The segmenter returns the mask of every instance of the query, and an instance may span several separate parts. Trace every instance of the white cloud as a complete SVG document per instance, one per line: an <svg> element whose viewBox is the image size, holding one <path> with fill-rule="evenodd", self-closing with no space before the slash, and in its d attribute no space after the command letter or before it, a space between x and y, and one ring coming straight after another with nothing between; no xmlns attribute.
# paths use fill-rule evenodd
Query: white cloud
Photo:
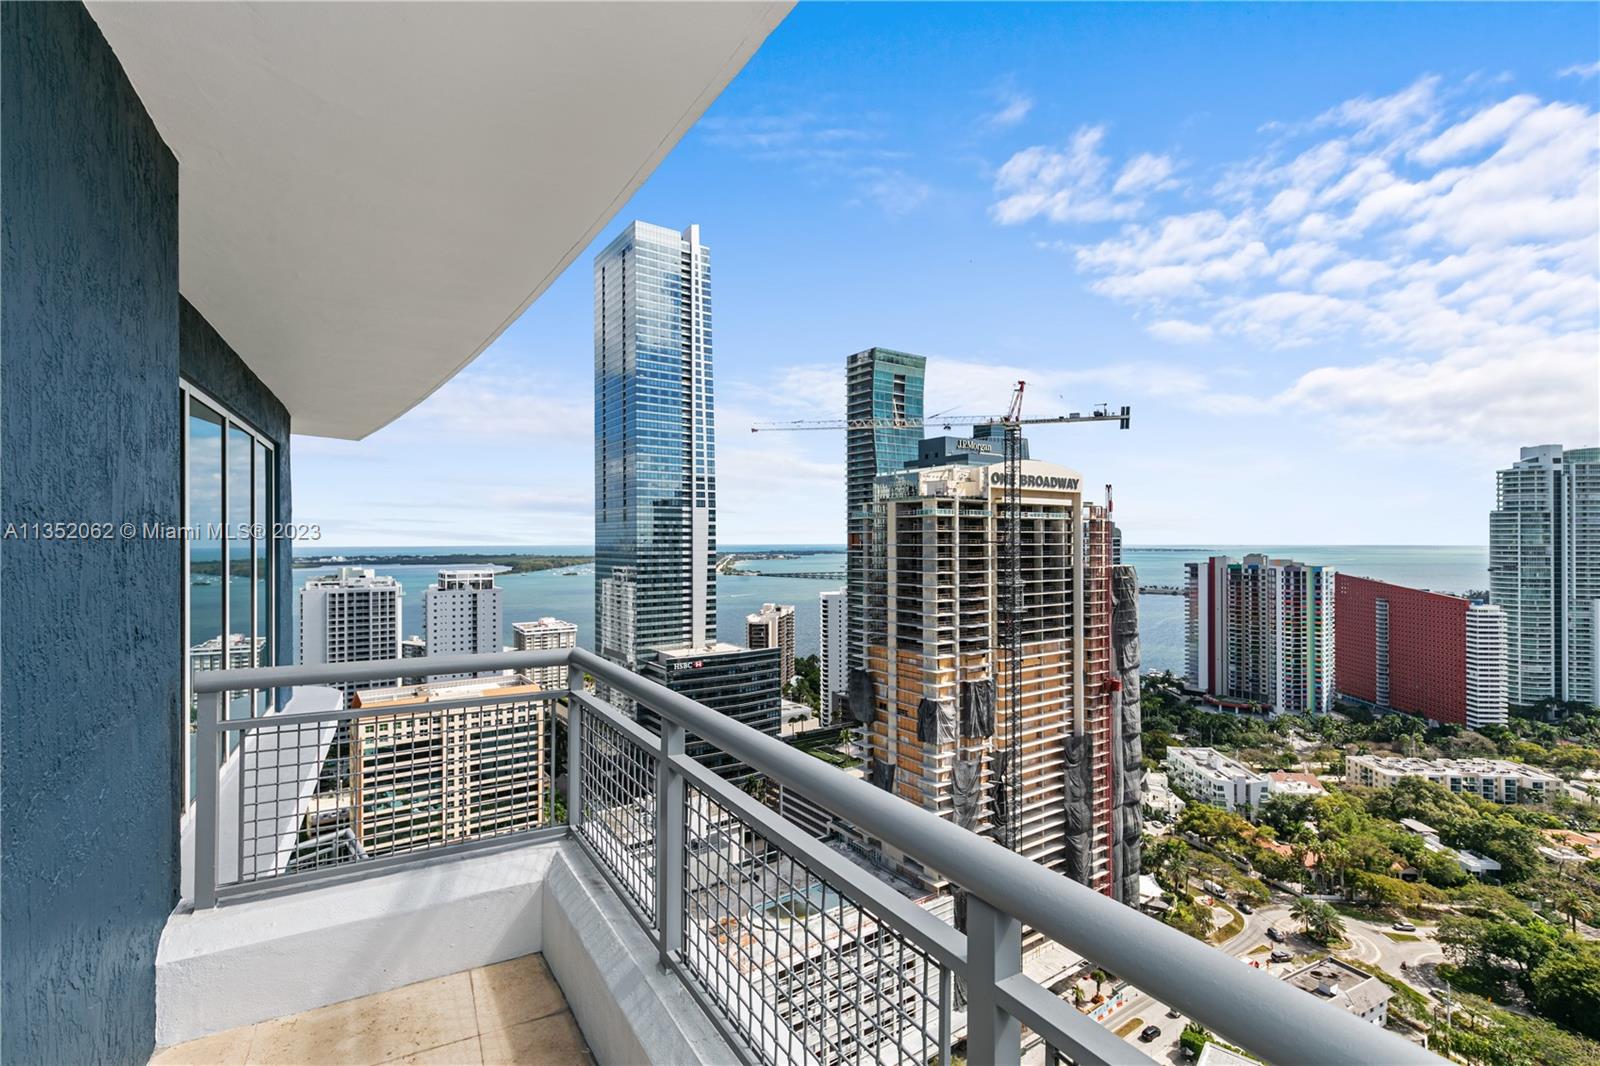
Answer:
<svg viewBox="0 0 1600 1066"><path fill-rule="evenodd" d="M1041 218L1056 222L1091 222L1131 218L1142 208L1142 193L1169 186L1174 164L1170 157L1147 154L1138 156L1123 167L1113 185L1109 180L1111 162L1101 149L1107 131L1103 125L1079 127L1064 148L1038 145L1017 151L998 169L994 189L1002 198L991 207L992 218L1006 226Z"/></svg>
<svg viewBox="0 0 1600 1066"><path fill-rule="evenodd" d="M1470 118L1447 129L1435 138L1414 151L1412 157L1425 164L1437 164L1503 139L1509 131L1538 106L1539 101L1531 95L1518 95L1480 110Z"/></svg>
<svg viewBox="0 0 1600 1066"><path fill-rule="evenodd" d="M1091 220L1082 205L1108 199L1113 208L1097 214L1124 222L1115 236L1069 247L1094 291L1151 313L1150 336L1173 343L1205 341L1340 353L1335 364L1308 369L1275 394L1277 403L1311 412L1362 440L1429 441L1499 448L1533 437L1591 442L1600 434L1596 411L1600 345L1600 119L1591 107L1521 94L1484 98L1465 111L1445 102L1466 93L1429 76L1392 95L1352 99L1299 124L1276 124L1264 153L1221 167L1209 207L1186 197L1182 211L1153 210L1154 193L1121 199L1106 189L1101 127L1086 127L1066 153L1036 148L1017 155L993 214L1003 222L1039 217L1066 224Z"/></svg>
<svg viewBox="0 0 1600 1066"><path fill-rule="evenodd" d="M1583 80L1600 75L1600 60L1591 63L1581 64L1575 64L1562 69L1558 72L1558 76L1565 77L1574 77Z"/></svg>
<svg viewBox="0 0 1600 1066"><path fill-rule="evenodd" d="M930 186L894 164L910 157L910 153L891 144L892 132L882 115L840 116L805 110L778 112L757 111L741 115L716 115L701 119L695 132L709 144L764 162L781 164L852 189L850 203L872 205L892 217L904 216L921 206L933 192Z"/></svg>
<svg viewBox="0 0 1600 1066"><path fill-rule="evenodd" d="M1017 89L1014 85L1007 84L996 90L995 95L998 105L998 109L987 116L986 125L995 128L1010 128L1022 122L1032 110L1036 100L1030 95Z"/></svg>
<svg viewBox="0 0 1600 1066"><path fill-rule="evenodd" d="M900 170L884 170L876 168L869 168L861 172L862 182L860 191L862 200L873 204L890 217L901 217L914 211L930 197L931 189L928 184Z"/></svg>
<svg viewBox="0 0 1600 1066"><path fill-rule="evenodd" d="M464 438L503 442L509 446L518 441L572 438L576 434L586 439L592 428L592 398L569 379L565 388L552 379L532 380L525 369L482 360L452 379L410 413L404 423L407 430L448 435L451 439Z"/></svg>
<svg viewBox="0 0 1600 1066"><path fill-rule="evenodd" d="M1128 162L1119 175L1112 190L1116 195L1163 187L1168 181L1174 169L1173 161L1168 156L1142 153Z"/></svg>
<svg viewBox="0 0 1600 1066"><path fill-rule="evenodd" d="M1438 120L1437 90L1440 79L1432 74L1420 78L1410 86L1391 95L1376 98L1362 97L1347 101L1318 116L1317 124L1355 129L1354 139L1362 142L1386 138L1393 140L1410 140L1431 128Z"/></svg>
<svg viewBox="0 0 1600 1066"><path fill-rule="evenodd" d="M1146 331L1156 339L1176 344L1185 344L1202 343L1211 339L1215 333L1209 324L1192 322L1179 319L1166 319L1152 323L1146 327Z"/></svg>
<svg viewBox="0 0 1600 1066"><path fill-rule="evenodd" d="M1315 279L1314 288L1323 293L1364 292L1393 273L1392 269L1387 264L1369 259L1351 259L1326 270Z"/></svg>

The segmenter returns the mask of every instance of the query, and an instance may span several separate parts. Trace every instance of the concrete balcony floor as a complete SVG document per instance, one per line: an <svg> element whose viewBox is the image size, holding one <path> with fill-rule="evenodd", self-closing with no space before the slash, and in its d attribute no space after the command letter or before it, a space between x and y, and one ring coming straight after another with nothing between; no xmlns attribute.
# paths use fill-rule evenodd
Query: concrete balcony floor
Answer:
<svg viewBox="0 0 1600 1066"><path fill-rule="evenodd" d="M433 1066L499 1066L503 1064L585 1064L594 1062L561 990L538 953L226 1031L157 1051L150 1066L375 1066L379 1064L429 1064Z"/></svg>

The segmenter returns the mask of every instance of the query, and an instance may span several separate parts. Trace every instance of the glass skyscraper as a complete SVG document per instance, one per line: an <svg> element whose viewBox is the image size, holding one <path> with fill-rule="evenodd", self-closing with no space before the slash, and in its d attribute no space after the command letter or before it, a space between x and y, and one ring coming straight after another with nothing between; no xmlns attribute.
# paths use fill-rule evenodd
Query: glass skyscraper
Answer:
<svg viewBox="0 0 1600 1066"><path fill-rule="evenodd" d="M1522 448L1518 462L1497 472L1496 507L1490 514L1490 601L1505 611L1507 631L1507 676L1509 702L1526 706L1551 698L1595 704L1600 698L1600 564L1600 448L1564 449L1557 444Z"/></svg>
<svg viewBox="0 0 1600 1066"><path fill-rule="evenodd" d="M633 221L594 260L596 649L604 657L633 668L650 658L654 647L706 645L715 635L715 464L709 250L701 244L698 225L681 232Z"/></svg>
<svg viewBox="0 0 1600 1066"><path fill-rule="evenodd" d="M870 561L885 550L882 529L873 530L873 486L878 475L898 471L917 457L922 430L925 357L877 347L847 357L847 418L854 423L867 420L904 420L913 424L905 427L851 428L847 431L847 619L850 668L864 670L869 592L866 584ZM880 589L877 609L883 610L883 595Z"/></svg>

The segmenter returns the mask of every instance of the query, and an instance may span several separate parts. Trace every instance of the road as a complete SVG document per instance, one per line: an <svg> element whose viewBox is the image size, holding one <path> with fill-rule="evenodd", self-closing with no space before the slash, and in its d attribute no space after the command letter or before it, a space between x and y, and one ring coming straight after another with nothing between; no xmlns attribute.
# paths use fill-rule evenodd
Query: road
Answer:
<svg viewBox="0 0 1600 1066"><path fill-rule="evenodd" d="M1291 917L1288 901L1281 897L1245 916L1244 930L1216 947L1248 964L1252 962L1277 977L1303 966L1306 956L1326 950L1299 932L1299 922ZM1418 966L1443 961L1444 957L1432 936L1433 926L1421 926L1417 931L1402 935L1418 937L1415 941L1393 939L1389 925L1344 917L1348 947L1335 953L1379 968L1432 998L1434 990ZM1126 1005L1107 1022L1108 1027L1118 1029L1137 1017L1139 1024L1123 1039L1156 1061L1180 1066L1186 1062L1177 1042L1189 1017L1168 1017L1168 1005L1142 993L1134 992ZM1277 945L1289 949L1295 958L1280 965L1269 961L1268 952ZM1139 1042L1138 1033L1152 1023L1161 1029L1161 1035L1149 1043ZM1267 938L1267 928L1275 927L1286 934L1285 944L1275 944ZM1027 1063L1042 1063L1041 1048L1023 1060ZM1399 969L1403 961L1408 970Z"/></svg>

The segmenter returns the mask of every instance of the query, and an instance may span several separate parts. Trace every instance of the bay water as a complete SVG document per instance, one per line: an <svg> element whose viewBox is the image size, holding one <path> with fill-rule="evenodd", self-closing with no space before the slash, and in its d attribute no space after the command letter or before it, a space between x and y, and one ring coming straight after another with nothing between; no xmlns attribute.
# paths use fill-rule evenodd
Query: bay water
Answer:
<svg viewBox="0 0 1600 1066"><path fill-rule="evenodd" d="M1333 567L1341 571L1409 586L1457 593L1487 588L1487 548L1480 546L1226 545L1124 546L1123 562L1135 565L1142 586L1182 586L1184 563L1216 555L1239 557L1253 551ZM720 640L743 644L745 616L767 602L796 605L796 654L816 654L819 642L820 592L843 587L845 555L839 546L725 545L724 551L818 552L779 559L755 559L740 568L755 573L720 574L717 580L717 634ZM591 647L594 629L593 566L585 564L529 573L500 575L505 645L511 645L511 623L549 615L576 623L581 646ZM1179 596L1145 594L1140 600L1142 663L1145 669L1182 671L1184 656L1183 598ZM372 547L327 548L319 545L301 548L299 554L323 558L342 555L417 556L479 552L486 554L585 554L587 548L570 546ZM396 578L405 590L402 612L405 636L422 634L423 591L437 578L438 566L418 564L384 565L380 561L373 569ZM299 589L312 577L333 572L335 565L295 569L291 610L297 609ZM213 585L191 588L197 608L207 596L221 596ZM827 577L785 576L824 573Z"/></svg>

